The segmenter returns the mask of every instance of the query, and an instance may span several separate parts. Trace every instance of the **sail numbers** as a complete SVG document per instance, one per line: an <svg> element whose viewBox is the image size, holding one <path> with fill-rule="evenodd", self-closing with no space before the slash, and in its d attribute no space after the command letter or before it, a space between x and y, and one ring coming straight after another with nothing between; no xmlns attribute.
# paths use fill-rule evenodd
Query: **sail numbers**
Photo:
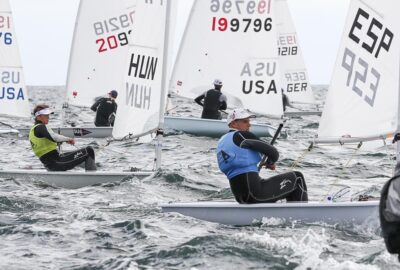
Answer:
<svg viewBox="0 0 400 270"><path fill-rule="evenodd" d="M0 16L0 29L4 29L3 28L7 29L11 29L11 21L9 16Z"/></svg>
<svg viewBox="0 0 400 270"><path fill-rule="evenodd" d="M368 52L372 58L367 60L362 57L358 56L350 48L345 48L341 66L346 70L347 74L346 86L351 87L351 90L365 101L369 106L373 107L379 86L381 75L377 67L373 67L373 58L377 59L382 55L381 52L384 51L389 52L394 35L388 28L384 28L382 23L377 18L373 17L367 12L360 8L359 8L356 15L348 36L352 42L354 42Z"/></svg>
<svg viewBox="0 0 400 270"><path fill-rule="evenodd" d="M101 38L96 40L96 44L100 45L99 46L98 51L99 53L118 48L120 46L124 46L128 44L129 42L128 35L132 34L130 29L128 32L122 32L116 35L112 35L105 38Z"/></svg>
<svg viewBox="0 0 400 270"><path fill-rule="evenodd" d="M271 5L271 0L248 1L242 0L211 0L210 10L214 13L221 12L226 13L224 14L236 13L240 15L244 13L247 14L261 14L270 13Z"/></svg>
<svg viewBox="0 0 400 270"><path fill-rule="evenodd" d="M223 32L229 30L227 31L236 32L241 31L245 32L252 31L256 32L265 31L269 32L272 28L272 18L266 18L265 20L257 19L246 18L240 19L234 18L230 20L224 17L218 18L213 16L212 20L211 31L219 31Z"/></svg>
<svg viewBox="0 0 400 270"><path fill-rule="evenodd" d="M280 35L278 38L278 55L280 56L284 56L297 55L298 51L298 47L296 39L296 37L294 34L291 34L287 35Z"/></svg>
<svg viewBox="0 0 400 270"><path fill-rule="evenodd" d="M237 16L242 15L252 15L252 17L234 18L229 18L225 16L218 17L214 15L211 19L211 31L218 31L223 32L227 31L236 32L242 32L255 31L253 32L271 31L272 27L272 18L252 18L254 14L259 15L269 14L271 7L271 0L250 1L238 0L211 0L210 10L214 13L222 13L226 15L237 14Z"/></svg>
<svg viewBox="0 0 400 270"><path fill-rule="evenodd" d="M7 29L11 29L11 22L10 17L6 16L0 16L0 29L4 28Z"/></svg>
<svg viewBox="0 0 400 270"><path fill-rule="evenodd" d="M12 33L10 32L0 32L0 44L3 43L6 45L11 45L13 40L12 39ZM10 30L11 28L11 20L9 16L0 16L0 30L3 29Z"/></svg>
<svg viewBox="0 0 400 270"><path fill-rule="evenodd" d="M121 46L126 46L129 42L129 35L131 34L131 30L121 32L121 30L125 30L132 27L135 12L133 10L132 12L118 16L109 18L104 20L95 22L93 25L94 32L96 36L103 36L95 40L95 42L98 46L98 52L100 53L115 49Z"/></svg>
<svg viewBox="0 0 400 270"><path fill-rule="evenodd" d="M3 41L5 45L11 45L12 43L12 33L6 32L0 32L0 43L3 43Z"/></svg>

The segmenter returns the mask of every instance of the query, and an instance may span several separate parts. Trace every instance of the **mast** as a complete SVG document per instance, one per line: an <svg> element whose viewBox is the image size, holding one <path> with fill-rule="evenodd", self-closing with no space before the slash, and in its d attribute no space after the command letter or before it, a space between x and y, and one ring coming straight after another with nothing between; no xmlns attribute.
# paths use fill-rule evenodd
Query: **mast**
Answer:
<svg viewBox="0 0 400 270"><path fill-rule="evenodd" d="M69 100L69 96L68 98L69 90L68 92L70 81L70 77L72 57L74 48L75 40L77 35L78 21L82 8L82 2L85 0L80 0L79 3L78 9L75 20L73 36L71 43L70 54L69 56L68 67L66 82L66 87L64 101L62 105L61 112L61 126L65 126L65 109L68 108Z"/></svg>
<svg viewBox="0 0 400 270"><path fill-rule="evenodd" d="M165 61L168 59L169 45L169 37L170 17L171 13L170 4L169 5L170 0L165 1L166 7L165 25L164 36L163 60L162 72L161 93L161 98L159 110L159 122L156 141L156 169L160 169L161 165L162 139L163 135L163 131L162 131L164 124L164 114L166 98L166 90L167 92L166 86L168 61Z"/></svg>

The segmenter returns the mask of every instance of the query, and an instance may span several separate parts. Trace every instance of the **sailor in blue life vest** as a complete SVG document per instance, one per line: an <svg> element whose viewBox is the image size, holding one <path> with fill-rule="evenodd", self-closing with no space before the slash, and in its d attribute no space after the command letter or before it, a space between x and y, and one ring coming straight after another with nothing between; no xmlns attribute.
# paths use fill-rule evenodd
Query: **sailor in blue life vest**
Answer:
<svg viewBox="0 0 400 270"><path fill-rule="evenodd" d="M33 111L35 122L29 133L29 138L33 152L40 160L49 171L66 171L84 163L86 171L91 171L96 170L95 155L93 148L89 146L84 148L69 152L61 153L58 152L58 143L65 142L72 145L76 144L74 138L70 138L59 134L54 133L52 129L47 126L49 119L49 115L54 113L50 110L48 105L42 104L36 106Z"/></svg>
<svg viewBox="0 0 400 270"><path fill-rule="evenodd" d="M228 114L227 122L231 130L219 140L217 148L217 159L220 170L226 175L229 180L230 186L237 202L242 203L271 203L283 199L290 201L308 201L307 187L303 175L297 171L280 174L263 180L259 175L258 164L262 159L261 155L265 155L268 157L263 167L273 170L275 170L279 154L276 148L266 142L261 140L255 135L249 131L251 125L249 120L256 116L243 109L236 109Z"/></svg>
<svg viewBox="0 0 400 270"><path fill-rule="evenodd" d="M117 108L117 104L115 100L118 96L118 92L115 90L113 90L108 93L108 97L103 97L99 99L91 106L91 110L95 112L96 112L95 122L95 126L98 127L105 127L114 126L115 114L116 116Z"/></svg>
<svg viewBox="0 0 400 270"><path fill-rule="evenodd" d="M382 190L381 195L379 210L381 226L382 230L382 234L388 251L393 254L398 254L398 258L400 262L400 160L398 160L395 169L394 175L384 186ZM400 140L400 134L398 133L394 135L393 143L394 143Z"/></svg>
<svg viewBox="0 0 400 270"><path fill-rule="evenodd" d="M221 89L223 85L221 80L215 79L213 83L214 85L214 89L211 89L205 92L201 95L194 99L196 103L203 107L201 118L208 119L222 119L221 115L220 110L226 110L227 106L227 100L226 95L222 94Z"/></svg>

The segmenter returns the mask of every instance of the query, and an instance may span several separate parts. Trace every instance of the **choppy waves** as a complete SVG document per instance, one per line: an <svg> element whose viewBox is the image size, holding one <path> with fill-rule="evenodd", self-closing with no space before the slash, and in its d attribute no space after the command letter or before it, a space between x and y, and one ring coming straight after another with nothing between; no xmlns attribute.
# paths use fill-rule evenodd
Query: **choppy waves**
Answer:
<svg viewBox="0 0 400 270"><path fill-rule="evenodd" d="M198 137L178 133L165 137L163 144L163 170L153 179L142 181L135 178L117 183L68 190L19 179L0 179L0 269L230 269L234 268L243 269L398 269L399 265L395 258L386 252L377 220L372 220L361 226L346 226L319 224L311 224L275 219L266 219L247 227L228 226L210 223L172 213L162 213L159 204L172 201L189 201L233 198L227 180L218 170L215 154L217 139ZM285 124L288 138L279 140L277 146L282 156L276 171L282 172L294 167L305 175L311 199L322 200L329 194L347 186L351 187L353 194L364 192L378 196L380 188L386 179L391 175L393 166L392 149L386 147L364 152L346 148L316 148L308 152L309 141L315 135L318 125L318 116L290 120ZM106 140L80 139L77 146L91 144L96 150L96 160L102 170L126 170L132 168L149 169L153 167L154 145L131 142L116 142L106 147ZM21 168L41 168L40 162L34 157L26 138L3 133L0 137L0 159L2 169ZM47 102L61 109L62 87L30 87L33 102ZM92 123L93 114L87 109L70 108L69 122L82 123ZM175 113L187 115L200 115L200 108L180 98ZM31 122L0 117L0 121L16 126L30 126ZM53 116L54 123L60 122L60 112ZM278 125L279 121L275 119L271 124ZM268 121L262 117L258 122ZM264 176L272 173L264 171Z"/></svg>

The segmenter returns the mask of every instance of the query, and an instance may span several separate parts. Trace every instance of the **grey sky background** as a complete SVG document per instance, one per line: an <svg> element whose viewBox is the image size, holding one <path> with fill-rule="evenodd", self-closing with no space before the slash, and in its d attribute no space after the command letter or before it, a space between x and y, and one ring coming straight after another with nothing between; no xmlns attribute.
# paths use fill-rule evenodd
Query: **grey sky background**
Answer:
<svg viewBox="0 0 400 270"><path fill-rule="evenodd" d="M68 67L69 55L73 34L74 24L79 2L79 0L10 0L14 18L19 46L27 85L65 85ZM312 84L329 84L333 67L336 57L350 0L288 0L290 9L297 31L302 49L305 62L309 75Z"/></svg>

